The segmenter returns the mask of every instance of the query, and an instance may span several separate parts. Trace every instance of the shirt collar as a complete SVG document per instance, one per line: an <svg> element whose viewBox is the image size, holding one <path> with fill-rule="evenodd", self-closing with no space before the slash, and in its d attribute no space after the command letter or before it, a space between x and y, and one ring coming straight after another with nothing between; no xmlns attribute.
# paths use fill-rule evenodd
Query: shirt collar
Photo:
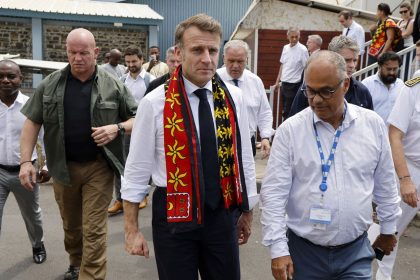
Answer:
<svg viewBox="0 0 420 280"><path fill-rule="evenodd" d="M193 95L194 91L200 88L191 82L183 76L184 84L187 95ZM213 91L212 86L212 80L209 80L206 85L203 87L201 88L204 88L210 91L211 92Z"/></svg>
<svg viewBox="0 0 420 280"><path fill-rule="evenodd" d="M226 67L225 68L226 75L228 79L226 79L233 82L234 78L229 74ZM239 78L236 79L239 81L244 81L244 74L246 70L245 68L242 74Z"/></svg>
<svg viewBox="0 0 420 280"><path fill-rule="evenodd" d="M146 74L146 70L142 68L141 72L139 74L136 78L137 79L133 79L129 71L127 74L127 79L129 80L136 81L140 78L144 80Z"/></svg>
<svg viewBox="0 0 420 280"><path fill-rule="evenodd" d="M386 87L388 86L384 84L379 75L379 72L377 72L374 76L374 81L377 82L378 82L385 87ZM391 84L390 83L389 89L390 89L395 86L396 82L395 82Z"/></svg>
<svg viewBox="0 0 420 280"><path fill-rule="evenodd" d="M357 107L350 104L345 100L344 101L345 105L347 108L345 117L343 121L343 128L347 128L353 120L355 120L358 116L358 114ZM313 112L314 120L315 124L320 123L318 122L324 123L326 123L322 120Z"/></svg>

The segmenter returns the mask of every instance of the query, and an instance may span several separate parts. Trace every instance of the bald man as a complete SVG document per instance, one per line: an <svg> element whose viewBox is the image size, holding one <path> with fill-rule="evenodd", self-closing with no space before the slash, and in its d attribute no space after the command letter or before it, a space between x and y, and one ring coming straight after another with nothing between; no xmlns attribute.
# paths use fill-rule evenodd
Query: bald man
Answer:
<svg viewBox="0 0 420 280"><path fill-rule="evenodd" d="M105 279L106 273L107 208L112 198L114 172L118 175L122 174L125 161L123 154L123 137L125 133L130 133L137 107L136 103L124 85L101 68L95 65L99 50L96 46L95 39L91 32L82 28L71 30L67 37L66 47L69 64L68 66L51 74L44 79L21 111L27 118L24 124L21 139L21 162L20 181L29 190L33 189L35 182L35 170L31 163L31 155L40 127L44 126L45 134L44 138L50 173L52 177L55 196L63 222L65 248L69 255L70 266L63 279Z"/></svg>
<svg viewBox="0 0 420 280"><path fill-rule="evenodd" d="M109 53L109 57L108 62L101 66L102 68L111 74L118 78L120 78L125 74L127 70L125 66L120 64L122 57L122 53L117 49L112 49Z"/></svg>

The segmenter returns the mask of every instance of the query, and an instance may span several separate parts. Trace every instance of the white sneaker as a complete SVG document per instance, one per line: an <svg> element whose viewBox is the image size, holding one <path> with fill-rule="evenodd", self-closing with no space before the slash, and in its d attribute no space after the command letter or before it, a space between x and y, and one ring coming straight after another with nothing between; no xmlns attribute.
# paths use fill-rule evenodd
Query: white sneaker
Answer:
<svg viewBox="0 0 420 280"><path fill-rule="evenodd" d="M381 269L378 269L376 275L376 280L392 280L392 278L390 277L384 276L380 270Z"/></svg>

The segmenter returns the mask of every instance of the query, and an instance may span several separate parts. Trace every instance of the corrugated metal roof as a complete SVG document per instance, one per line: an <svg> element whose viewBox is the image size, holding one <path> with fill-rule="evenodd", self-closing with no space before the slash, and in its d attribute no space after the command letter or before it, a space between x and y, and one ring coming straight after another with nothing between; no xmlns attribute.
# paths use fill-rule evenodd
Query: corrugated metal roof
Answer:
<svg viewBox="0 0 420 280"><path fill-rule="evenodd" d="M97 16L104 16L124 18L146 19L159 20L165 19L147 5L132 4L126 3L121 3L101 2L82 0L0 0L0 9L4 9L33 12L53 13L62 14Z"/></svg>

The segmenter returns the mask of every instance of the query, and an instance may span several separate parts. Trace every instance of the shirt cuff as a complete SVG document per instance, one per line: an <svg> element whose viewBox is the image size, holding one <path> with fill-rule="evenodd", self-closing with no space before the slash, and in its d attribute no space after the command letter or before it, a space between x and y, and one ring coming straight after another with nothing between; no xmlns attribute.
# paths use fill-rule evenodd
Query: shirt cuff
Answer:
<svg viewBox="0 0 420 280"><path fill-rule="evenodd" d="M149 187L148 185L144 185L132 184L126 181L122 175L121 178L121 198L124 200L134 203L140 203L146 197L149 192Z"/></svg>
<svg viewBox="0 0 420 280"><path fill-rule="evenodd" d="M380 225L380 232L381 234L385 234L389 235L391 234L395 234L397 230L396 221L392 222L382 222Z"/></svg>
<svg viewBox="0 0 420 280"><path fill-rule="evenodd" d="M286 241L279 241L279 242L272 244L269 246L270 250L271 259L275 259L276 258L290 255L288 246Z"/></svg>
<svg viewBox="0 0 420 280"><path fill-rule="evenodd" d="M256 195L252 195L248 196L249 211L250 210L252 210L259 201L259 194L254 194Z"/></svg>

